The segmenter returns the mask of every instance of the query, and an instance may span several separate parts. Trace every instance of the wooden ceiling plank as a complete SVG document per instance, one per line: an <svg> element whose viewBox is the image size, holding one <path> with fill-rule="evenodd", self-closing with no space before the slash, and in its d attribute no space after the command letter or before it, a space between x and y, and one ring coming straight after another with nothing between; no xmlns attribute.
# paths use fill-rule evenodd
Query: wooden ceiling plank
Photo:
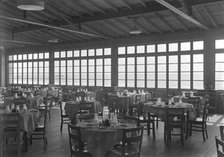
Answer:
<svg viewBox="0 0 224 157"><path fill-rule="evenodd" d="M165 25L166 25L166 26L171 32L175 32L175 31L169 23L163 19L164 18L157 13L152 14L157 18Z"/></svg>
<svg viewBox="0 0 224 157"><path fill-rule="evenodd" d="M208 30L210 29L206 26L202 24L190 16L181 11L172 5L171 5L164 0L154 0L157 2L171 10L187 20L196 25L200 28L202 28L206 30Z"/></svg>
<svg viewBox="0 0 224 157"><path fill-rule="evenodd" d="M168 9L157 3L152 3L154 4L148 3L151 4L146 6L148 7L141 7L133 8L132 10L122 9L118 11L120 12L115 12L103 14L98 14L96 13L91 16L86 16L82 18L72 18L71 21L74 24L78 24L82 23L98 21L108 19L119 18L121 17L134 16L156 12L168 10ZM42 29L44 28L40 26L39 26L32 25L32 26L21 28L17 28L13 31L18 33L20 32L33 30ZM188 0L188 4L191 6L197 5L205 3L205 1L203 0L196 0L198 1L192 0ZM54 25L59 27L62 26L67 25L67 22L61 21L57 21L57 20L53 23L47 23L50 25ZM223 0L206 0L207 3L218 3L223 2ZM76 4L77 5L81 8L85 8L87 9L86 13L88 10L88 8L84 6L82 6L78 0ZM182 7L179 2L174 6L177 7Z"/></svg>
<svg viewBox="0 0 224 157"><path fill-rule="evenodd" d="M90 5L91 3L91 6L98 10L100 12L104 14L106 14L106 12L102 9L104 8L101 8L98 4L91 0L86 0Z"/></svg>
<svg viewBox="0 0 224 157"><path fill-rule="evenodd" d="M119 19L115 19L118 23L124 26L124 27L129 29L130 32L133 28L128 25L124 23L125 22Z"/></svg>
<svg viewBox="0 0 224 157"><path fill-rule="evenodd" d="M113 37L113 38L117 36L113 33L109 31L105 31L104 27L103 29L102 26L98 24L95 22L90 24L92 25L91 26L95 27L97 30L101 30L100 31L105 33L108 34L107 37L108 35Z"/></svg>
<svg viewBox="0 0 224 157"><path fill-rule="evenodd" d="M132 10L132 6L125 0L120 0L128 9Z"/></svg>
<svg viewBox="0 0 224 157"><path fill-rule="evenodd" d="M118 26L116 25L112 22L107 20L107 23L109 23L109 25L117 31L121 33L122 34L124 34L124 36L128 36L128 33L130 33L122 29Z"/></svg>
<svg viewBox="0 0 224 157"><path fill-rule="evenodd" d="M162 32L159 28L159 27L154 24L150 19L144 16L140 16L146 21L148 22L146 23L149 23L153 29L154 29L161 34Z"/></svg>
<svg viewBox="0 0 224 157"><path fill-rule="evenodd" d="M116 7L111 1L112 0L104 0L104 4L105 2L109 7L110 5L110 9L111 7L115 12L119 12L119 11Z"/></svg>
<svg viewBox="0 0 224 157"><path fill-rule="evenodd" d="M144 7L148 6L141 0L136 0Z"/></svg>
<svg viewBox="0 0 224 157"><path fill-rule="evenodd" d="M86 23L82 25L84 28L93 33L94 32L95 34L95 32L101 35L105 36L109 38L113 38L111 35L107 36L109 35L101 30L99 30L95 28L91 25L91 26L88 24Z"/></svg>
<svg viewBox="0 0 224 157"><path fill-rule="evenodd" d="M189 29L182 23L182 22L174 12L170 11L170 12L173 16L179 25L186 31Z"/></svg>
<svg viewBox="0 0 224 157"><path fill-rule="evenodd" d="M217 28L218 27L212 16L208 10L206 6L207 5L202 5L202 7L204 10L209 19L215 28Z"/></svg>
<svg viewBox="0 0 224 157"><path fill-rule="evenodd" d="M72 11L66 7L64 6L66 4L64 2L64 5L62 3L62 5L57 3L57 1L53 0L50 1L54 2L50 4L54 4L55 7L62 11L67 13L67 14L76 16L81 17L83 17L81 15L73 10ZM63 3L63 1L61 2Z"/></svg>
<svg viewBox="0 0 224 157"><path fill-rule="evenodd" d="M110 28L112 27L106 24L102 25L102 23L105 21L100 21L102 22L98 22L97 25L100 27L102 27L100 28L106 30L111 33L115 36L117 36L115 37L119 36L120 33L117 33L120 31L116 30L112 29L114 28Z"/></svg>
<svg viewBox="0 0 224 157"><path fill-rule="evenodd" d="M88 14L93 16L94 14L91 10L84 5L78 1L70 0L70 2L74 3L72 4L77 6Z"/></svg>

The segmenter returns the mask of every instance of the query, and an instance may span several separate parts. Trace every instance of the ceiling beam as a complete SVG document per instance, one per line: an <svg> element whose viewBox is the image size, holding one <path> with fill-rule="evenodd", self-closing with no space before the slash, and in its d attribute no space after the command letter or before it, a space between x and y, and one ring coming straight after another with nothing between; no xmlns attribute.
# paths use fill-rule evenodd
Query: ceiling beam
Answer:
<svg viewBox="0 0 224 157"><path fill-rule="evenodd" d="M200 9L199 10L199 6L195 6L192 8L198 16L200 18L197 20L200 20L200 22L206 24L205 18L203 16Z"/></svg>
<svg viewBox="0 0 224 157"><path fill-rule="evenodd" d="M86 32L77 31L73 30L60 27L48 25L46 24L35 22L21 19L13 18L5 16L0 15L0 18L3 19L14 21L25 23L35 25L41 26L46 28L50 28L63 31L67 31L67 32L80 34L89 36L93 36L102 38L106 38L104 37L96 34L84 33ZM14 31L13 33L15 33Z"/></svg>
<svg viewBox="0 0 224 157"><path fill-rule="evenodd" d="M106 14L98 13L92 14L94 13L90 12L88 8L84 6L78 1L77 1L73 3L82 9L86 10L87 13L91 15L86 15L81 18L79 17L74 17L71 19L69 20L74 24L79 24L83 23L90 22L98 21L108 19L123 17L132 16L136 16L142 14L146 14L156 12L163 11L167 10L167 8L157 3L153 2L147 3L147 7L138 7L130 9L120 9L119 12L107 12ZM17 28L13 31L16 33L41 29L46 29L43 27L35 25L32 25L28 27L18 28ZM188 4L189 6L193 6L203 4L205 3L205 0L188 0ZM68 25L67 22L63 21L55 20L55 21L51 23L47 23L47 24L52 25L59 27L63 26ZM223 2L223 0L206 0L206 3L217 3ZM182 7L180 3L175 1L174 2L173 0L172 5L177 8L181 8Z"/></svg>
<svg viewBox="0 0 224 157"><path fill-rule="evenodd" d="M205 5L202 5L202 7L206 14L209 19L215 28L217 28L218 27L215 21L214 20L214 19L210 13Z"/></svg>
<svg viewBox="0 0 224 157"><path fill-rule="evenodd" d="M208 30L210 29L206 26L202 24L190 16L181 11L172 5L168 3L164 0L154 0L157 2L167 8L179 15L192 23L196 25L200 28L202 28L206 30Z"/></svg>

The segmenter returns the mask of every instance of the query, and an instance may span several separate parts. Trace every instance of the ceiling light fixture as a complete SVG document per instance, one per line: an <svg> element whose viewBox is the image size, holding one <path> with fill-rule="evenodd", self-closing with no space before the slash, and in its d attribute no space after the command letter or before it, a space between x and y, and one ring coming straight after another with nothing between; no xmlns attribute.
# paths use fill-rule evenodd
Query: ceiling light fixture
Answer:
<svg viewBox="0 0 224 157"><path fill-rule="evenodd" d="M138 28L137 28L136 24L135 27L128 33L133 34L138 34L142 33L140 29Z"/></svg>
<svg viewBox="0 0 224 157"><path fill-rule="evenodd" d="M44 0L18 0L17 7L18 8L22 10L33 11L40 11L44 9Z"/></svg>

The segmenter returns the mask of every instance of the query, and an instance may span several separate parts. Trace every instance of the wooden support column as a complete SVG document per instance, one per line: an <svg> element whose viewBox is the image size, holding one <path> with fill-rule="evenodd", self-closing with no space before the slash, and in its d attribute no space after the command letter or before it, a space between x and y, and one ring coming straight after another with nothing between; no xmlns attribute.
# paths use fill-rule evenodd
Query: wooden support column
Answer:
<svg viewBox="0 0 224 157"><path fill-rule="evenodd" d="M5 54L6 54L4 49L2 48L0 48L0 85L1 87L5 87L6 85L6 78L9 78L5 76L7 75L5 74L9 74L7 73L6 72L6 59L7 59Z"/></svg>

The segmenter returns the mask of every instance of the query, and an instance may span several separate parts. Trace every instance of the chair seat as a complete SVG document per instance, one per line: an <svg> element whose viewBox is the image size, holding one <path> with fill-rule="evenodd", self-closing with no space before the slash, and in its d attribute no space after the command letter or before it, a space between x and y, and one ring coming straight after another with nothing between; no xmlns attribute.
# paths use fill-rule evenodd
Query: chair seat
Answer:
<svg viewBox="0 0 224 157"><path fill-rule="evenodd" d="M38 123L35 125L36 129L40 129L44 128L44 123Z"/></svg>

